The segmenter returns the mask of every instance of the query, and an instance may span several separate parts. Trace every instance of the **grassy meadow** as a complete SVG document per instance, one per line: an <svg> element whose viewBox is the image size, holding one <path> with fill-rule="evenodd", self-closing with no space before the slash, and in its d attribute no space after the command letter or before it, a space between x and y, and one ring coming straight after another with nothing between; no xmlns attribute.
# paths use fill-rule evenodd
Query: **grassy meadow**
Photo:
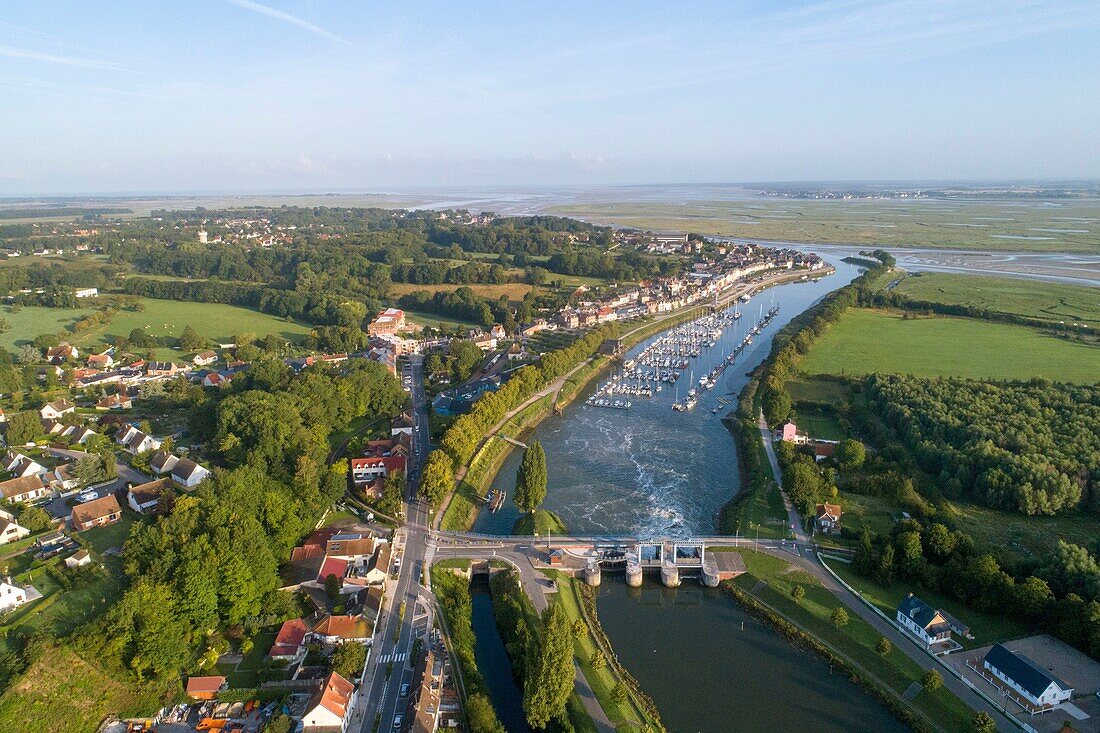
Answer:
<svg viewBox="0 0 1100 733"><path fill-rule="evenodd" d="M909 275L896 286L895 291L913 299L982 308L996 312L1069 324L1084 323L1094 327L1100 326L1100 289L1012 278L986 277L938 273L919 273Z"/></svg>
<svg viewBox="0 0 1100 733"><path fill-rule="evenodd" d="M1043 377L1059 381L1089 383L1100 380L1100 347L1066 341L1028 328L961 318L934 317L903 319L901 313L858 308L850 310L818 339L799 365L804 374L860 375L872 373L903 373L926 377L958 376L980 379L1021 379Z"/></svg>

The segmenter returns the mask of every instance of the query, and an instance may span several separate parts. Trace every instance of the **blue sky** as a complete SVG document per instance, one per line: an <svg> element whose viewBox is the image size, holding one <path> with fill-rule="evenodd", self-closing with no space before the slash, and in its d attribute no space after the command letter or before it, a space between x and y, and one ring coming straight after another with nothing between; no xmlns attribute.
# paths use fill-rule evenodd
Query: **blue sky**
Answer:
<svg viewBox="0 0 1100 733"><path fill-rule="evenodd" d="M776 2L377 2L341 0L170 0L162 2L7 0L0 8L0 195L204 191L385 191L408 187L798 180L1100 178L1100 8L1095 0L1054 2L956 0Z"/></svg>

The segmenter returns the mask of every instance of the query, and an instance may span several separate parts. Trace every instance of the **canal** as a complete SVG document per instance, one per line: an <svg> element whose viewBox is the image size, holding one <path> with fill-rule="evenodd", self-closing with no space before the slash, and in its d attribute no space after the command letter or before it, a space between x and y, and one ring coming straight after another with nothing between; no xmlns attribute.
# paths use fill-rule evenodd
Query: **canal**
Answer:
<svg viewBox="0 0 1100 733"><path fill-rule="evenodd" d="M475 636L475 658L478 669L486 681L491 701L499 719L509 733L530 733L522 705L522 692L515 681L510 660L497 626L487 576L475 576L470 586L472 606L472 626Z"/></svg>
<svg viewBox="0 0 1100 733"><path fill-rule="evenodd" d="M815 655L793 647L719 591L688 583L671 590L649 580L639 589L628 588L620 578L606 578L598 591L597 606L599 618L619 659L654 700L669 731L707 733L797 730L844 733L890 733L908 729L846 677L831 672L828 664Z"/></svg>
<svg viewBox="0 0 1100 733"><path fill-rule="evenodd" d="M558 514L572 533L659 535L663 536L712 534L719 508L740 490L737 457L733 439L719 419L733 408L750 372L769 354L773 333L829 292L846 284L859 274L858 267L835 260L836 272L816 282L806 281L771 288L740 307L742 318L725 329L718 345L700 354L676 385L666 385L652 398L631 398L632 408L620 410L584 405L584 398L596 388L595 382L562 415L545 418L524 440L540 439L547 455L548 491L543 507ZM717 386L704 394L693 412L673 412L671 405L688 387L732 351L751 326L774 304L781 312L724 373ZM500 534L509 533L519 514L510 498L497 513L481 512L473 531ZM491 486L511 494L522 451L512 451ZM638 354L648 341L633 348L629 355Z"/></svg>

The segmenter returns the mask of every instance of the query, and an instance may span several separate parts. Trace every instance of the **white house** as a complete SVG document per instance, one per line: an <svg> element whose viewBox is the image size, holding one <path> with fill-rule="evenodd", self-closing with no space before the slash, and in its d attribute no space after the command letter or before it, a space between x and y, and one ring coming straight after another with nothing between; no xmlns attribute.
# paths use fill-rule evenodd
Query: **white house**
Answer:
<svg viewBox="0 0 1100 733"><path fill-rule="evenodd" d="M0 545L5 545L23 538L29 536L30 531L18 524L14 516L8 512L0 509Z"/></svg>
<svg viewBox="0 0 1100 733"><path fill-rule="evenodd" d="M48 469L32 459L25 455L14 451L8 451L5 457L5 470L9 472L16 478L20 478L28 476L36 475L40 476L47 473Z"/></svg>
<svg viewBox="0 0 1100 733"><path fill-rule="evenodd" d="M403 413L394 419L391 425L391 437L395 437L403 433L412 436L414 431L414 422L412 416L407 413Z"/></svg>
<svg viewBox="0 0 1100 733"><path fill-rule="evenodd" d="M205 350L196 354L192 359L193 363L198 366L206 366L215 363L218 358L217 354L212 350Z"/></svg>
<svg viewBox="0 0 1100 733"><path fill-rule="evenodd" d="M333 671L323 682L320 690L315 694L302 718L302 733L328 733L335 731L346 733L356 701L357 693L355 685Z"/></svg>
<svg viewBox="0 0 1100 733"><path fill-rule="evenodd" d="M1073 689L1037 664L1021 654L1013 652L998 643L989 650L983 660L983 667L992 675L1034 706L1039 707L1053 706L1071 700Z"/></svg>
<svg viewBox="0 0 1100 733"><path fill-rule="evenodd" d="M81 549L63 561L67 568L75 568L90 564L93 561L91 555L87 549Z"/></svg>
<svg viewBox="0 0 1100 733"><path fill-rule="evenodd" d="M75 412L75 406L70 403L65 399L60 399L47 404L42 407L39 412L42 419L58 419L64 415Z"/></svg>
<svg viewBox="0 0 1100 733"><path fill-rule="evenodd" d="M172 485L168 479L162 478L150 482L130 487L127 492L127 502L134 511L144 515L156 511L159 506L161 497L164 491Z"/></svg>
<svg viewBox="0 0 1100 733"><path fill-rule="evenodd" d="M953 627L963 630L963 626L942 611L933 608L910 592L897 607L896 620L901 627L920 641L930 650L938 654L950 653L962 647L950 637Z"/></svg>
<svg viewBox="0 0 1100 733"><path fill-rule="evenodd" d="M29 600L27 588L22 586L17 583L9 576L0 579L0 612L5 612L23 604Z"/></svg>
<svg viewBox="0 0 1100 733"><path fill-rule="evenodd" d="M174 462L170 472L172 480L184 488L192 488L201 483L204 479L210 475L210 471L199 464L186 458L182 458Z"/></svg>
<svg viewBox="0 0 1100 733"><path fill-rule="evenodd" d="M76 298L83 298L98 297L98 289L94 287L86 288L77 289L73 292Z"/></svg>
<svg viewBox="0 0 1100 733"><path fill-rule="evenodd" d="M132 425L128 425L118 431L116 438L116 442L124 447L126 451L134 455L153 450L158 450L162 444L160 440L146 434L142 431Z"/></svg>
<svg viewBox="0 0 1100 733"><path fill-rule="evenodd" d="M12 502L31 502L46 496L49 492L39 475L30 475L0 482L0 497Z"/></svg>

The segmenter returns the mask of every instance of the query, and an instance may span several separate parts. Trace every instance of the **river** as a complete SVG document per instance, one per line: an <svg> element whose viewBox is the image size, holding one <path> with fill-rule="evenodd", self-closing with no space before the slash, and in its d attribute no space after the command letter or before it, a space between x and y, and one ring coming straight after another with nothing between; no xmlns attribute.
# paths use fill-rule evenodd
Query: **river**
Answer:
<svg viewBox="0 0 1100 733"><path fill-rule="evenodd" d="M485 679L491 701L499 719L509 733L530 733L522 706L522 693L514 678L510 659L496 623L488 581L485 576L478 576L471 582L472 623L475 639L475 657L478 669Z"/></svg>
<svg viewBox="0 0 1100 733"><path fill-rule="evenodd" d="M734 731L804 731L860 733L904 731L906 727L843 675L832 673L823 659L792 646L748 614L721 592L687 583L677 589L668 589L650 580L639 589L628 588L621 579L606 578L598 592L598 615L619 659L654 700L669 731L719 733Z"/></svg>
<svg viewBox="0 0 1100 733"><path fill-rule="evenodd" d="M769 354L773 333L829 292L853 280L860 268L835 260L836 272L816 282L806 281L771 288L740 307L744 317L725 329L718 345L704 352L678 382L681 395L686 391L691 374L697 380L730 352L759 317L773 305L780 306L780 313L721 377L717 386L704 394L695 410L685 413L671 410L677 387L668 384L651 399L631 398L633 406L626 411L584 405L584 398L595 389L595 382L560 416L547 417L524 440L540 440L547 454L548 492L543 507L557 513L573 533L661 535L659 536L713 534L718 509L740 490L737 456L732 438L719 419L733 407L750 371ZM498 513L481 512L473 531L508 534L519 513L510 499ZM505 490L511 495L522 451L509 454L491 487ZM633 347L629 355L637 354L648 341ZM722 408L719 399L734 401Z"/></svg>
<svg viewBox="0 0 1100 733"><path fill-rule="evenodd" d="M750 372L769 354L772 336L791 319L859 274L858 267L835 260L836 272L817 282L805 281L769 289L741 306L742 318L725 330L718 344L692 362L695 380L728 354L763 313L776 304L781 312L688 413L671 410L677 391L671 384L650 399L633 398L630 410L617 410L584 405L584 398L596 388L593 383L563 415L548 417L523 439L540 439L547 453L548 491L544 507L557 513L572 532L664 536L713 534L718 509L741 489L734 440L719 419L733 408ZM688 584L673 592L650 584L635 592L620 579L608 576L599 592L598 613L619 657L655 701L669 731L796 730L835 731L884 731L905 730L887 711L845 678L831 674L825 662L795 648L747 615L729 597ZM498 513L481 512L473 530L488 533L509 533L519 514L510 499ZM492 486L511 492L522 451L514 451L505 461ZM510 708L514 693L503 689L494 691ZM681 395L689 385L687 373L679 382ZM630 351L633 356L645 346L644 342Z"/></svg>

